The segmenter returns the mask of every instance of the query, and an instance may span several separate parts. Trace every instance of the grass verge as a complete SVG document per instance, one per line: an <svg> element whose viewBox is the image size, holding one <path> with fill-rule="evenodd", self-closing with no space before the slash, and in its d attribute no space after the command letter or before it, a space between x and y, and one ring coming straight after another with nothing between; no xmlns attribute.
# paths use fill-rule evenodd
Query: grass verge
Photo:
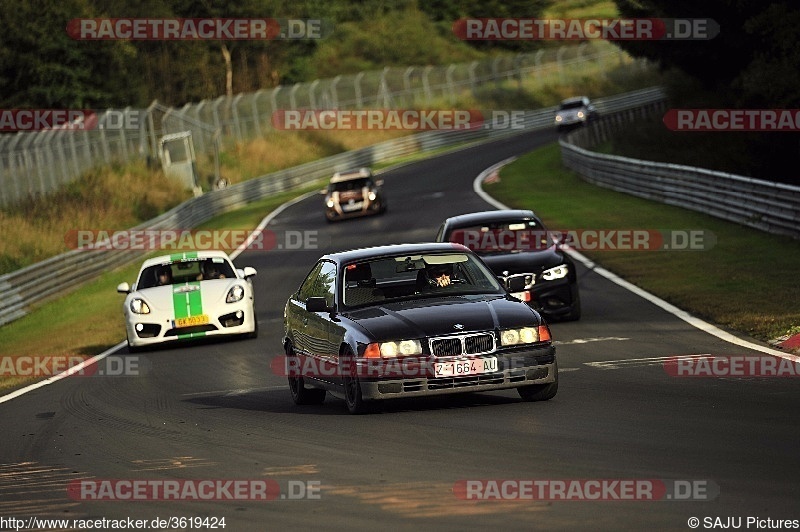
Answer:
<svg viewBox="0 0 800 532"><path fill-rule="evenodd" d="M552 144L525 155L502 169L500 182L484 185L486 191L510 207L533 209L551 229L645 229L661 231L676 230L707 230L716 236L716 245L704 251L582 251L586 256L631 282L675 305L707 320L763 340L775 338L800 325L800 286L796 279L800 243L790 238L770 234L720 220L704 214L645 200L589 184L562 166L559 145Z"/></svg>

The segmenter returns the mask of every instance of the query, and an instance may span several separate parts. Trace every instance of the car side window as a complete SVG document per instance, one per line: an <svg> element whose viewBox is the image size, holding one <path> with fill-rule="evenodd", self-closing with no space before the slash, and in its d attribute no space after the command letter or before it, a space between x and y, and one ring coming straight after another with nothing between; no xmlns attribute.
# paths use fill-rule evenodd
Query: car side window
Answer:
<svg viewBox="0 0 800 532"><path fill-rule="evenodd" d="M319 272L322 267L323 263L321 262L316 264L303 282L297 294L299 300L304 301L313 295L314 286L318 278Z"/></svg>
<svg viewBox="0 0 800 532"><path fill-rule="evenodd" d="M336 267L335 263L327 261L322 261L315 266L309 274L298 292L298 297L301 301L305 301L310 297L324 297L329 305L333 305L336 281Z"/></svg>
<svg viewBox="0 0 800 532"><path fill-rule="evenodd" d="M317 281L314 286L314 291L313 296L324 297L328 305L332 306L334 302L334 298L336 282L336 267L335 263L329 262L322 262L322 266L317 277Z"/></svg>

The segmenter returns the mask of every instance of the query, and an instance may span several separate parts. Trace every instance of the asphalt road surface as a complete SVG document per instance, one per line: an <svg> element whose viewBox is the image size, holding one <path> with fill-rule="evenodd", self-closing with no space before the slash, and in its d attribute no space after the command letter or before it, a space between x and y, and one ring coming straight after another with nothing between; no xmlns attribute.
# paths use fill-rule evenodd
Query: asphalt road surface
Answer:
<svg viewBox="0 0 800 532"><path fill-rule="evenodd" d="M578 322L552 324L561 373L559 394L547 403L523 403L513 391L390 402L382 412L371 416L349 416L342 400L329 396L324 405L300 408L292 403L285 378L272 372L269 361L282 354L280 341L284 303L322 252L372 245L432 240L444 217L491 207L472 192L472 181L481 170L509 156L522 154L556 138L551 132L538 132L490 143L397 168L383 175L390 209L382 216L326 224L319 195L285 208L269 226L279 236L302 230L315 237L318 249L247 251L236 259L237 266L254 265L260 338L252 340L219 341L173 347L137 355L117 354L136 363L139 375L66 378L0 405L0 518L28 516L67 519L141 519L208 516L197 528L208 528L215 518L225 518L225 530L306 529L395 529L688 530L690 517L699 517L701 528L733 518L757 519L800 519L800 393L793 378L678 378L664 370L663 357L704 353L719 355L762 355L706 334L584 267L579 268L584 317ZM88 478L107 488L110 479L148 481L180 480L244 481L269 479L273 500L158 500L96 501L67 489ZM559 498L558 486L582 487L584 499L598 495L591 481L605 481L599 500L465 500L459 497L468 481L487 480L533 481L552 498ZM657 500L612 500L624 486L613 481L639 482L638 486L666 486L670 492L656 491ZM471 483L472 494L491 494L491 483ZM500 483L508 497L525 483Z"/></svg>

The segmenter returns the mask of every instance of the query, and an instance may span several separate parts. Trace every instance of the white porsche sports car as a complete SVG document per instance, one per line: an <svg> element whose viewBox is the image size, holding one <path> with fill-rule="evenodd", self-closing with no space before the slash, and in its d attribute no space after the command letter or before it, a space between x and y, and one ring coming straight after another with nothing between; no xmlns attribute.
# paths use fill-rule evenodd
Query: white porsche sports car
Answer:
<svg viewBox="0 0 800 532"><path fill-rule="evenodd" d="M258 332L254 301L254 293L251 278L257 274L255 268L236 269L227 254L221 251L195 251L162 256L146 260L141 267L136 283L131 287L127 282L117 286L117 292L128 294L123 305L128 345L131 350L164 342L225 334L244 334L254 338Z"/></svg>

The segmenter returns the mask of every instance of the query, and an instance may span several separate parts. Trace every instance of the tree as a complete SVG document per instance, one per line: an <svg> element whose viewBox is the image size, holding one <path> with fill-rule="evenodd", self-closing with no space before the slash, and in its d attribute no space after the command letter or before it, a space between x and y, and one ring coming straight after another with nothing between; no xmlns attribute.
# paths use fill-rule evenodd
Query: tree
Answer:
<svg viewBox="0 0 800 532"><path fill-rule="evenodd" d="M668 40L654 41L619 41L620 46L632 54L656 61L666 68L676 67L701 82L706 89L717 92L728 104L745 106L757 102L789 103L795 106L800 102L800 94L796 92L798 74L797 68L800 63L800 38L797 31L800 15L795 0L777 0L765 5L764 0L707 0L700 2L693 0L615 0L621 17L712 18L720 25L720 34L711 40L683 41Z"/></svg>
<svg viewBox="0 0 800 532"><path fill-rule="evenodd" d="M143 87L136 79L128 80L126 67L137 52L128 43L120 42L76 41L67 36L66 25L70 19L91 16L92 8L87 0L66 0L48 5L43 9L40 2L0 2L0 19L4 23L0 38L0 105L6 107L75 108L93 108L111 106L117 97L128 101L137 100Z"/></svg>

